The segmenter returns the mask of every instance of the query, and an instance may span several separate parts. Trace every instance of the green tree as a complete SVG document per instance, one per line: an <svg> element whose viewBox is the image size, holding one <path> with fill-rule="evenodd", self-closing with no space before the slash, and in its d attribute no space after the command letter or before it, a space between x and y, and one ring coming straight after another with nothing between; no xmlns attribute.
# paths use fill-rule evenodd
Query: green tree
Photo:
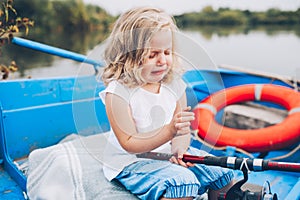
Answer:
<svg viewBox="0 0 300 200"><path fill-rule="evenodd" d="M84 31L88 30L89 23L88 19L89 21L88 15L86 11L85 6L81 0L66 0L64 1L54 1L52 2L54 11L56 16L56 20L57 26L56 26L59 30L63 30L68 32L71 31Z"/></svg>
<svg viewBox="0 0 300 200"><path fill-rule="evenodd" d="M232 11L230 10L227 10L220 12L218 16L219 18L219 23L223 25L240 25L245 24L247 20L245 16L242 12L236 10Z"/></svg>

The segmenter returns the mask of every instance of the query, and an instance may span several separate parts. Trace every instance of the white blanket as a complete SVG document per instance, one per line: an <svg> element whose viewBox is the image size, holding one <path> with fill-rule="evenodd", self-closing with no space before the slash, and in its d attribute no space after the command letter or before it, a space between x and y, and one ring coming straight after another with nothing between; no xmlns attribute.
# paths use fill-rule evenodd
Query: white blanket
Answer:
<svg viewBox="0 0 300 200"><path fill-rule="evenodd" d="M83 137L78 137L74 140L65 142L46 148L34 150L29 156L27 177L27 194L31 200L41 199L66 200L89 200L87 199L95 200L99 199L103 200L108 199L120 200L129 199L138 199L121 186L118 182L110 182L105 179L102 169L102 153L106 143L106 134L98 134L93 136Z"/></svg>

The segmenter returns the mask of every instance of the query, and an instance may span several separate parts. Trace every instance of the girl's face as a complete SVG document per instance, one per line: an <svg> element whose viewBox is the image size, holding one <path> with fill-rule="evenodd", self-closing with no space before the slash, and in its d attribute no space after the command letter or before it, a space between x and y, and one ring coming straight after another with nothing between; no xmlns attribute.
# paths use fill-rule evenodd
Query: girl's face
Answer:
<svg viewBox="0 0 300 200"><path fill-rule="evenodd" d="M156 33L155 33L153 37L150 42L150 51L147 55L146 59L142 65L142 70L141 74L143 78L148 82L146 83L155 83L160 82L169 71L172 65L172 44L173 46L172 38L172 34L170 30L162 30Z"/></svg>

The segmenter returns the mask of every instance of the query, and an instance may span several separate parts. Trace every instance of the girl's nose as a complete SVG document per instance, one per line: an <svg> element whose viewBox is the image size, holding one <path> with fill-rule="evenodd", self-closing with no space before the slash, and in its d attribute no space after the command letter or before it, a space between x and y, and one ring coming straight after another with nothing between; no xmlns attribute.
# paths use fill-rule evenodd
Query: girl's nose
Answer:
<svg viewBox="0 0 300 200"><path fill-rule="evenodd" d="M158 65L165 65L166 63L166 55L164 53L160 53L158 57L158 62L157 60Z"/></svg>

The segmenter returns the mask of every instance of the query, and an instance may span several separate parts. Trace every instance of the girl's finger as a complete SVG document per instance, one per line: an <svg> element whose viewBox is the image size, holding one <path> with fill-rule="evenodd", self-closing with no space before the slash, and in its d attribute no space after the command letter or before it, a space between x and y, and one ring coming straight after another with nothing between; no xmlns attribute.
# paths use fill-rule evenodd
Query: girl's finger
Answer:
<svg viewBox="0 0 300 200"><path fill-rule="evenodd" d="M180 136L188 134L190 134L191 130L190 132L190 129L179 129L181 130L177 130L177 132L175 136Z"/></svg>
<svg viewBox="0 0 300 200"><path fill-rule="evenodd" d="M179 164L177 158L174 156L172 156L169 160L170 162L175 164Z"/></svg>
<svg viewBox="0 0 300 200"><path fill-rule="evenodd" d="M178 159L178 164L182 166L187 168L189 166L183 161L181 160L183 159Z"/></svg>
<svg viewBox="0 0 300 200"><path fill-rule="evenodd" d="M175 121L177 123L185 122L189 121L193 121L195 119L194 115L190 115L186 116L181 116L176 118Z"/></svg>
<svg viewBox="0 0 300 200"><path fill-rule="evenodd" d="M190 111L191 110L191 106L188 106L184 108L183 111Z"/></svg>
<svg viewBox="0 0 300 200"><path fill-rule="evenodd" d="M188 162L186 163L187 167L194 167L196 165L190 162Z"/></svg>
<svg viewBox="0 0 300 200"><path fill-rule="evenodd" d="M177 129L181 129L186 127L190 127L191 123L189 122L185 122L183 123L176 123L175 126Z"/></svg>

